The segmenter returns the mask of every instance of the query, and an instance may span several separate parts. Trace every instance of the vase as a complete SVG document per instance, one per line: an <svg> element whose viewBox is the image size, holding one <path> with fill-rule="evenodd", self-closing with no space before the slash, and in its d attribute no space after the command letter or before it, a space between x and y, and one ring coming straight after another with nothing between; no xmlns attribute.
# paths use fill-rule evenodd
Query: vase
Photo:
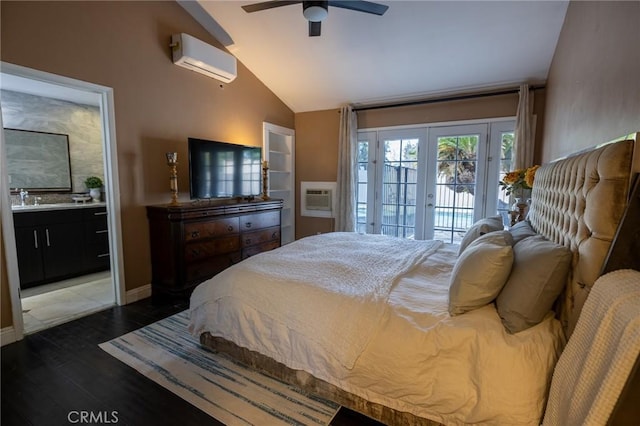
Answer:
<svg viewBox="0 0 640 426"><path fill-rule="evenodd" d="M511 207L512 217L511 223L512 227L515 223L525 220L527 212L528 204L524 202L521 197L516 197L514 202Z"/></svg>
<svg viewBox="0 0 640 426"><path fill-rule="evenodd" d="M89 193L92 198L94 202L99 202L101 197L101 195L100 188L90 188L90 189Z"/></svg>
<svg viewBox="0 0 640 426"><path fill-rule="evenodd" d="M511 207L511 210L514 211L518 211L519 209L518 205L522 203L522 199L520 197L516 197L514 200L514 202Z"/></svg>

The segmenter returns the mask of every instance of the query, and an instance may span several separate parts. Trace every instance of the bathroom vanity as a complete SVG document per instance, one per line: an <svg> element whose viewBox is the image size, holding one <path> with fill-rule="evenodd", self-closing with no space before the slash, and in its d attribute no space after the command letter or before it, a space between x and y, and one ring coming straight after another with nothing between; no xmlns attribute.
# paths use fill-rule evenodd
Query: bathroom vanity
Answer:
<svg viewBox="0 0 640 426"><path fill-rule="evenodd" d="M13 214L21 289L26 288L86 274L109 269L110 265L107 217L107 211L105 203L88 203L86 204L55 204L35 206L13 206Z"/></svg>

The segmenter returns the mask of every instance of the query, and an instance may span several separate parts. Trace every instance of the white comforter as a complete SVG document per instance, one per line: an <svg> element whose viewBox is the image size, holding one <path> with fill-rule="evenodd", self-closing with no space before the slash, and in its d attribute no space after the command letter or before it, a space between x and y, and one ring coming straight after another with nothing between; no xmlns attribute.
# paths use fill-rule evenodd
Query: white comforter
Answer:
<svg viewBox="0 0 640 426"><path fill-rule="evenodd" d="M268 252L226 270L216 276L215 285L198 287L192 300L202 302L241 303L255 310L267 313L272 321L284 325L299 336L299 341L304 338L347 368L352 368L377 328L384 311L390 291L397 278L410 270L436 250L442 243L438 241L417 241L391 238L380 235L347 233L329 233L310 238L304 238L277 251Z"/></svg>
<svg viewBox="0 0 640 426"><path fill-rule="evenodd" d="M538 325L515 335L506 334L493 304L453 318L448 315L447 306L449 276L456 259L457 245L432 245L426 242L411 242L403 249L412 249L424 243L423 249L401 260L402 267L392 267L383 258L398 256L404 241L383 237L396 243L395 247L375 251L382 271L394 271L395 277L384 276L390 285L376 281L366 286L372 291L363 292L350 286L347 291L336 289L337 278L326 280L322 290L306 291L309 284L300 279L290 282L284 280L288 272L310 262L306 269L318 270L306 249L299 252L301 259L294 256L301 246L309 244L327 248L331 239L345 237L345 234L324 234L333 236L308 237L272 252L259 255L232 267L196 288L191 299L191 331L196 335L206 331L268 356L292 368L304 370L321 379L368 400L448 424L482 423L487 424L539 424L553 367L563 344L560 324L551 315ZM308 308L314 334L306 334L298 326ZM275 275L262 276L268 264L274 262L277 266ZM346 264L351 255L339 254L345 270L356 271ZM349 234L360 246L363 235ZM265 309L273 305L282 305L278 313ZM273 259L284 251L288 261ZM369 300L374 308L364 307L364 300ZM290 322L290 314L298 318Z"/></svg>

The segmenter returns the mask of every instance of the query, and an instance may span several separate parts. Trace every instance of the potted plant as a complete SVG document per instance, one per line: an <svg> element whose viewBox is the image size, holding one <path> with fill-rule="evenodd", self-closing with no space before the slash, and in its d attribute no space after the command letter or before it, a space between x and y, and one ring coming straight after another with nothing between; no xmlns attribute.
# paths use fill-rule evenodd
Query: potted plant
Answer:
<svg viewBox="0 0 640 426"><path fill-rule="evenodd" d="M97 202L100 201L101 194L100 191L103 185L101 178L94 176L90 176L84 181L85 185L88 189L93 201Z"/></svg>

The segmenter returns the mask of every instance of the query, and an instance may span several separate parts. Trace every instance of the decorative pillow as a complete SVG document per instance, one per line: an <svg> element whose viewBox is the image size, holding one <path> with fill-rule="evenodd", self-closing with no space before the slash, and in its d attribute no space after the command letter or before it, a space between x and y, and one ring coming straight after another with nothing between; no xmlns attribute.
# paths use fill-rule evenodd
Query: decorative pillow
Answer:
<svg viewBox="0 0 640 426"><path fill-rule="evenodd" d="M467 247L457 260L452 272L449 291L449 312L452 316L464 313L481 307L493 301L500 292L509 276L513 260L512 237L508 231L495 231L480 236Z"/></svg>
<svg viewBox="0 0 640 426"><path fill-rule="evenodd" d="M554 302L565 286L572 258L572 254L568 248L547 240L543 236L537 235L522 240L514 246L514 262L510 277L496 300L497 309L503 324L509 333L516 333L538 324L552 308Z"/></svg>
<svg viewBox="0 0 640 426"><path fill-rule="evenodd" d="M458 255L460 255L474 240L483 235L490 232L499 231L504 229L504 224L500 215L481 219L474 223L466 232L460 244Z"/></svg>
<svg viewBox="0 0 640 426"><path fill-rule="evenodd" d="M515 244L524 239L531 236L538 235L533 229L529 221L525 220L517 223L508 229L509 230L513 238Z"/></svg>

